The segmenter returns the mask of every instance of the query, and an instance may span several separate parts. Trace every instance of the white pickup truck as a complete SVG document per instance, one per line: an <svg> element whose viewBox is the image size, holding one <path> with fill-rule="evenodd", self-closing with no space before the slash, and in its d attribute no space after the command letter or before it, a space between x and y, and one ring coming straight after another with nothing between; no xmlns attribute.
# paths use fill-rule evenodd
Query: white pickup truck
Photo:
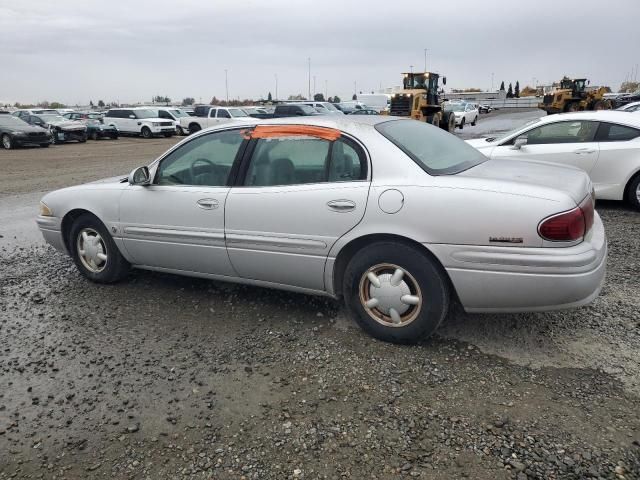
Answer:
<svg viewBox="0 0 640 480"><path fill-rule="evenodd" d="M218 107L214 106L200 107L200 106L195 109L196 116L182 117L179 119L182 130L189 133L193 133L205 128L223 123L229 122L236 118L244 118L249 116L245 111L240 108L234 107Z"/></svg>

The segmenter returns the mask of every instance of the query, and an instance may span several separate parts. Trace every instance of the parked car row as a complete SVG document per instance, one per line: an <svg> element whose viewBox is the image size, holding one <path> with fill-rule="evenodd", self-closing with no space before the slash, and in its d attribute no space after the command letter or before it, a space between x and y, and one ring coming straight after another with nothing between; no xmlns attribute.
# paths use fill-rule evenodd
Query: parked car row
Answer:
<svg viewBox="0 0 640 480"><path fill-rule="evenodd" d="M444 112L452 112L455 118L455 126L461 129L466 125L471 124L469 125L476 126L480 113L477 104L460 101L447 101L444 105Z"/></svg>

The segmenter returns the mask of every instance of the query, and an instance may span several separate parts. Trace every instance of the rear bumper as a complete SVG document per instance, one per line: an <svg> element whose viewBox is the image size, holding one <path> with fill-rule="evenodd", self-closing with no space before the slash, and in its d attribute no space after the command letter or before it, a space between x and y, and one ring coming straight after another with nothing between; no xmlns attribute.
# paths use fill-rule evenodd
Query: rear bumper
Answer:
<svg viewBox="0 0 640 480"><path fill-rule="evenodd" d="M442 262L465 310L469 312L519 312L552 310L578 307L589 303L595 299L600 291L605 278L607 245L603 225L597 213L593 227L586 240L573 247L557 248L552 247L538 248L435 245L427 245Z"/></svg>

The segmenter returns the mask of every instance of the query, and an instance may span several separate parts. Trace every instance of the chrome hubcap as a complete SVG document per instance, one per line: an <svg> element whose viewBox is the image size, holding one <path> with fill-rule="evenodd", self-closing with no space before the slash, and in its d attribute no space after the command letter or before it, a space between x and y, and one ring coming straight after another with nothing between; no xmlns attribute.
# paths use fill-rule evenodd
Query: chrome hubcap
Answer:
<svg viewBox="0 0 640 480"><path fill-rule="evenodd" d="M359 289L361 302L365 310L372 318L382 325L392 327L403 327L414 321L421 309L422 303L422 297L420 288L416 280L409 272L394 264L380 264L372 267L365 272L360 281Z"/></svg>
<svg viewBox="0 0 640 480"><path fill-rule="evenodd" d="M79 233L77 241L77 250L80 259L85 268L94 273L98 273L104 270L107 264L107 251L105 242L97 231L91 228L85 228Z"/></svg>

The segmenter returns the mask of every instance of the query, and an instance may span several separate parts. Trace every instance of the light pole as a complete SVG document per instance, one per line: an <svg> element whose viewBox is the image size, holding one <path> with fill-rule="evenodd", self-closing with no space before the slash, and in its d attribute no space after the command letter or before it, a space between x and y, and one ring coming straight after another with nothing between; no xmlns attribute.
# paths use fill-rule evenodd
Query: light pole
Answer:
<svg viewBox="0 0 640 480"><path fill-rule="evenodd" d="M277 100L278 96L278 78L277 74L274 74L275 78L275 100Z"/></svg>
<svg viewBox="0 0 640 480"><path fill-rule="evenodd" d="M428 50L426 47L424 50L424 72L427 72L427 54Z"/></svg>
<svg viewBox="0 0 640 480"><path fill-rule="evenodd" d="M325 101L329 101L327 100L328 98L328 82L325 78Z"/></svg>
<svg viewBox="0 0 640 480"><path fill-rule="evenodd" d="M228 84L228 72L226 68L225 70L225 84L226 96L226 100L227 104L229 103L229 99Z"/></svg>
<svg viewBox="0 0 640 480"><path fill-rule="evenodd" d="M317 94L316 87L316 77L314 74L313 79L313 93L315 97L316 92Z"/></svg>
<svg viewBox="0 0 640 480"><path fill-rule="evenodd" d="M311 100L311 60L309 56L308 59L308 100Z"/></svg>
<svg viewBox="0 0 640 480"><path fill-rule="evenodd" d="M410 65L410 73L413 73L413 65Z"/></svg>
<svg viewBox="0 0 640 480"><path fill-rule="evenodd" d="M494 72L492 72L491 75L491 92L495 91L494 90Z"/></svg>

